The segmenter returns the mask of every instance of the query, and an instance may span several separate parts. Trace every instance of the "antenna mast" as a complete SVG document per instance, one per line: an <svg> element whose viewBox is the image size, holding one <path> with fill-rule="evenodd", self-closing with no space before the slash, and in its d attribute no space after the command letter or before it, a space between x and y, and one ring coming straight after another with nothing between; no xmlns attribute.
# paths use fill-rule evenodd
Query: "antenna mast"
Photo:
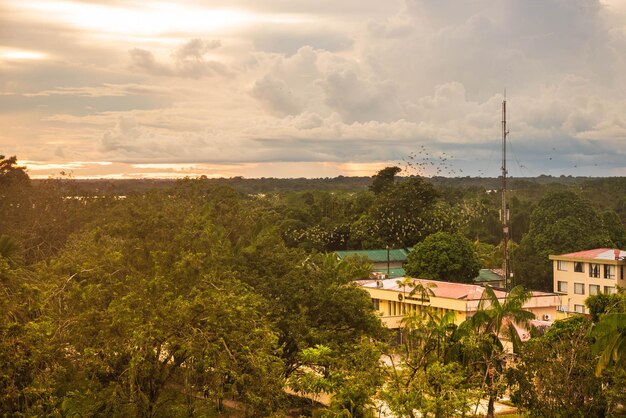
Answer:
<svg viewBox="0 0 626 418"><path fill-rule="evenodd" d="M501 199L502 197L501 217L503 233L503 264L504 282L506 290L510 288L510 263L508 247L509 235L509 212L506 199L507 181L506 154L506 139L509 132L507 131L506 110L506 91L505 89L502 105L502 161L501 174L502 182Z"/></svg>

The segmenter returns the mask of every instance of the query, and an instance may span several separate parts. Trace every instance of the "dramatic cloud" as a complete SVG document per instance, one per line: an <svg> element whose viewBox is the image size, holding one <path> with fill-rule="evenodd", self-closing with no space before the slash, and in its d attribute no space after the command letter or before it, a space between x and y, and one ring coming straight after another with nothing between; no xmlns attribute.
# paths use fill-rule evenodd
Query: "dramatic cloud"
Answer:
<svg viewBox="0 0 626 418"><path fill-rule="evenodd" d="M218 61L205 60L205 55L210 51L219 47L222 43L218 40L207 41L200 39L192 39L174 50L171 55L173 61L170 65L157 62L157 61L152 53L143 49L135 48L129 51L132 63L135 67L145 70L151 74L159 76L174 76L196 78L215 75L228 75L228 71L226 67Z"/></svg>
<svg viewBox="0 0 626 418"><path fill-rule="evenodd" d="M299 2L238 0L225 5L217 0L170 2L33 1L13 2L0 0L0 124L0 151L30 162L39 176L69 165L76 175L243 175L308 176L359 173L398 163L412 153L424 149L432 158L446 154L450 166L446 174L498 175L499 163L500 108L505 87L509 102L511 174L516 176L544 174L625 175L623 143L626 137L626 2L622 0L514 0L498 1L414 0L321 2L309 0Z"/></svg>

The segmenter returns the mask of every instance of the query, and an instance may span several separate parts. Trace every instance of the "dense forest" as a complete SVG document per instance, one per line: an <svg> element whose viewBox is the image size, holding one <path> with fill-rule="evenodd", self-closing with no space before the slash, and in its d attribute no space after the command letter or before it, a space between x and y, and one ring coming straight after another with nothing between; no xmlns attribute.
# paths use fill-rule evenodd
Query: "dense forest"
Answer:
<svg viewBox="0 0 626 418"><path fill-rule="evenodd" d="M493 402L506 392L521 413L531 416L619 416L626 405L626 298L624 294L592 296L587 302L593 317L578 316L555 324L526 343L515 341L515 367L505 367L508 360L499 337L516 338L503 324L506 318L526 324L531 317L521 306L529 298L528 290L553 290L548 255L605 246L626 247L626 178L543 177L512 180L509 196L513 245L514 288L504 303L495 298L476 315L457 327L448 315L407 316L399 344L382 325L367 294L351 282L367 276L371 265L357 256L339 261L331 252L344 249L409 248L440 240L444 235L461 237L483 268L501 266L498 179L402 177L399 168L388 167L370 178L298 179L214 179L87 181L65 179L31 180L15 158L0 157L0 416L133 416L142 417L281 416L376 417L382 404L395 416L474 416L480 399L487 401L487 415L493 415Z"/></svg>

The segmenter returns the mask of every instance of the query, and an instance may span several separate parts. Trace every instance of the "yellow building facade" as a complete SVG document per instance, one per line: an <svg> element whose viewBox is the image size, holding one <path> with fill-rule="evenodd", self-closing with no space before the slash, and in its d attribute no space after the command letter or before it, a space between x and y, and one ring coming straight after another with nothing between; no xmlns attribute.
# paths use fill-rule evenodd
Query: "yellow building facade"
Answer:
<svg viewBox="0 0 626 418"><path fill-rule="evenodd" d="M366 280L359 280L355 283L368 292L373 302L375 308L378 312L384 325L389 328L394 329L400 328L403 317L408 313L422 313L429 308L440 314L455 312L455 323L459 324L476 313L484 292L486 288L476 285L407 278L400 279ZM555 319L560 300L557 294L540 292L532 292L532 298L523 307L534 313L537 319L549 323ZM494 289L496 296L504 302L506 292ZM416 285L428 291L410 293Z"/></svg>
<svg viewBox="0 0 626 418"><path fill-rule="evenodd" d="M549 259L553 261L553 291L558 294L561 300L559 310L565 314L574 313L589 313L583 301L589 296L601 293L615 293L618 287L626 287L625 269L626 261L626 252L618 249L601 248L559 255L550 255Z"/></svg>

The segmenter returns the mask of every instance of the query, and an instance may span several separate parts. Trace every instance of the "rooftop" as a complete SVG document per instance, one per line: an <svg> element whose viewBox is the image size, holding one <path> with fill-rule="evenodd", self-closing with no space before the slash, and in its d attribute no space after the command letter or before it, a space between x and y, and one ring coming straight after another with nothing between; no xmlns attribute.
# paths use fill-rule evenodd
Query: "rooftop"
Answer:
<svg viewBox="0 0 626 418"><path fill-rule="evenodd" d="M562 257L576 259L583 259L606 260L616 260L616 250L618 253L618 257L622 259L626 258L626 251L617 249L607 248L598 248L594 249L570 253L553 256L554 257Z"/></svg>
<svg viewBox="0 0 626 418"><path fill-rule="evenodd" d="M474 277L474 282L480 283L487 282L500 281L504 280L504 275L502 269L480 269L479 274L475 279Z"/></svg>
<svg viewBox="0 0 626 418"><path fill-rule="evenodd" d="M402 268L390 268L389 270L385 268L380 268L371 270L375 273L382 273L386 274L388 273L390 278L396 278L405 276L405 270Z"/></svg>
<svg viewBox="0 0 626 418"><path fill-rule="evenodd" d="M423 279L417 279L409 278L415 284L420 283L425 287L431 290L435 297L471 301L477 301L482 298L485 288L478 285L448 282ZM402 292L409 290L411 286L404 287L399 284L404 278L389 278L391 279L378 280L374 279L358 280L355 282L361 287ZM551 293L535 291L531 291L533 297L550 296L555 296ZM493 288L495 294L499 299L506 297L507 292Z"/></svg>

